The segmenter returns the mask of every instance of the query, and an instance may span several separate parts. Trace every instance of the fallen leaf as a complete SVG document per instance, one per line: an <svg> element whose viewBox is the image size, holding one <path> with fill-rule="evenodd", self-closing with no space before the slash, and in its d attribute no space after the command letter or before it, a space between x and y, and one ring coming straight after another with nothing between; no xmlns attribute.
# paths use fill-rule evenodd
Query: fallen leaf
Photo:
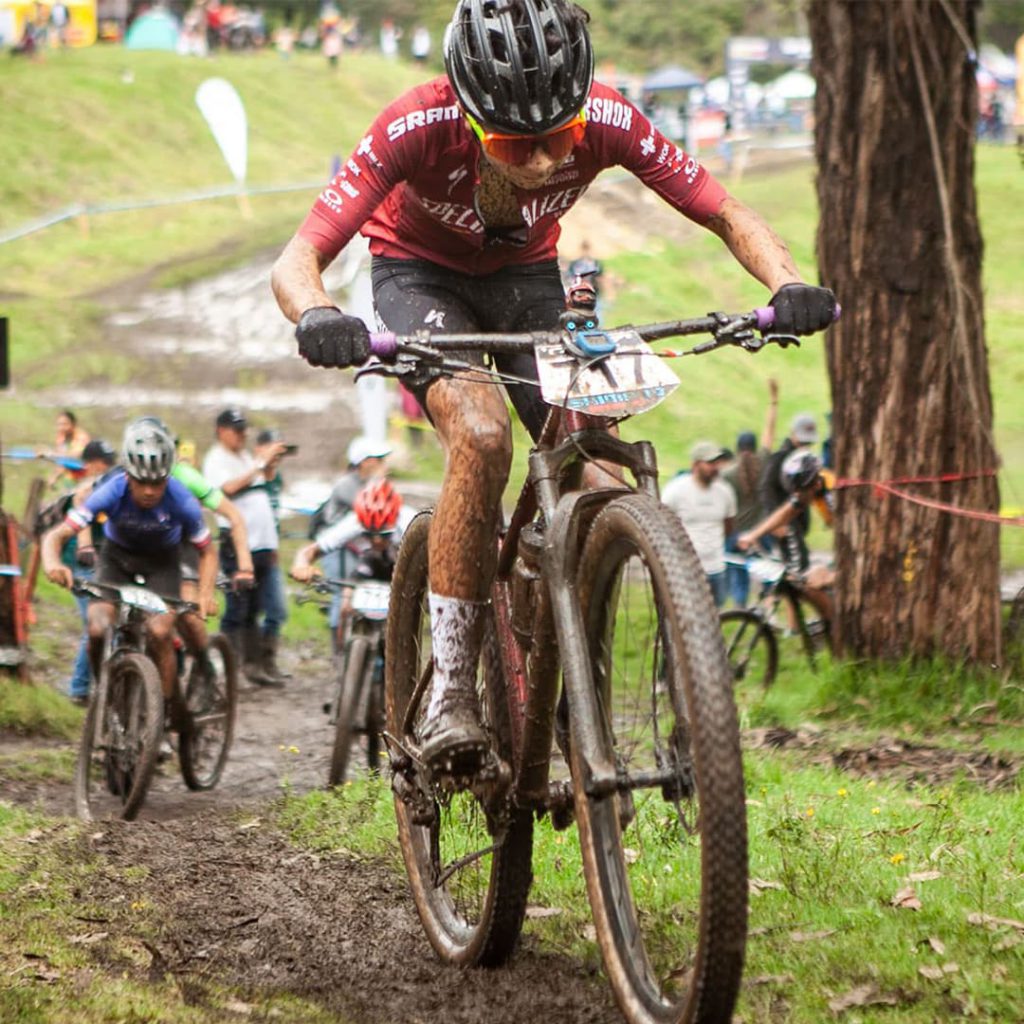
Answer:
<svg viewBox="0 0 1024 1024"><path fill-rule="evenodd" d="M258 827L262 823L262 819L256 818L243 823L237 826L237 830L242 831Z"/></svg>
<svg viewBox="0 0 1024 1024"><path fill-rule="evenodd" d="M890 902L892 906L898 909L904 909L917 911L922 909L922 905L913 887L908 886L898 891L893 897Z"/></svg>
<svg viewBox="0 0 1024 1024"><path fill-rule="evenodd" d="M791 984L796 980L792 974L767 974L753 977L746 980L744 983L750 986L777 985L779 986Z"/></svg>
<svg viewBox="0 0 1024 1024"><path fill-rule="evenodd" d="M563 912L562 908L554 907L528 906L526 910L526 917L532 919L543 919L561 915Z"/></svg>
<svg viewBox="0 0 1024 1024"><path fill-rule="evenodd" d="M1024 922L1015 919L998 917L981 913L970 913L967 919L970 924L974 925L987 927L991 930L995 930L999 927L1009 927L1017 930L1024 931Z"/></svg>
<svg viewBox="0 0 1024 1024"><path fill-rule="evenodd" d="M898 999L895 995L880 993L875 984L869 983L858 987L843 995L830 1000L829 1007L834 1014L839 1014L851 1008L872 1005L898 1005Z"/></svg>
<svg viewBox="0 0 1024 1024"><path fill-rule="evenodd" d="M993 951L1005 951L1013 948L1024 942L1024 938L1015 934L1010 933L993 946Z"/></svg>
<svg viewBox="0 0 1024 1024"><path fill-rule="evenodd" d="M942 968L936 966L925 965L918 967L918 973L923 977L930 980L941 980L944 975Z"/></svg>
<svg viewBox="0 0 1024 1024"><path fill-rule="evenodd" d="M623 847L623 855L624 859L627 864L635 864L640 858L640 852L635 849L628 847Z"/></svg>
<svg viewBox="0 0 1024 1024"><path fill-rule="evenodd" d="M806 932L796 931L790 933L790 940L798 943L816 941L823 939L835 934L835 930L823 930Z"/></svg>
<svg viewBox="0 0 1024 1024"><path fill-rule="evenodd" d="M908 875L908 880L915 883L936 880L942 877L942 873L938 871L932 870L930 871L913 872Z"/></svg>
<svg viewBox="0 0 1024 1024"><path fill-rule="evenodd" d="M90 945L97 943L108 937L109 933L104 931L102 932L96 932L86 933L72 937L68 940L71 944Z"/></svg>
<svg viewBox="0 0 1024 1024"><path fill-rule="evenodd" d="M752 894L758 894L767 890L783 890L784 886L777 882L756 878L749 878L749 889Z"/></svg>
<svg viewBox="0 0 1024 1024"><path fill-rule="evenodd" d="M45 834L43 829L37 828L31 830L22 837L23 842L31 844L37 844L40 838Z"/></svg>
<svg viewBox="0 0 1024 1024"><path fill-rule="evenodd" d="M958 973L960 969L958 964L955 962L948 962L943 964L941 969L944 974L949 974Z"/></svg>
<svg viewBox="0 0 1024 1024"><path fill-rule="evenodd" d="M233 1013L244 1015L250 1015L253 1011L253 1006L237 1000L230 1000L225 1005L225 1009Z"/></svg>
<svg viewBox="0 0 1024 1024"><path fill-rule="evenodd" d="M936 937L929 937L927 941L932 950L939 955L944 955L946 951L946 947L942 940Z"/></svg>

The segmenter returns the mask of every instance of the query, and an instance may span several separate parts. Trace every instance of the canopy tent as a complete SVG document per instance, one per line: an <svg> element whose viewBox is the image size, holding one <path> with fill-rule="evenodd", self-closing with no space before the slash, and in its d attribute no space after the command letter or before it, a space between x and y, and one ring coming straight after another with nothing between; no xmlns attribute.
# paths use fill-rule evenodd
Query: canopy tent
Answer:
<svg viewBox="0 0 1024 1024"><path fill-rule="evenodd" d="M177 19L166 10L153 9L138 16L133 22L126 35L124 44L127 49L142 50L160 50L176 52L180 33L180 27Z"/></svg>
<svg viewBox="0 0 1024 1024"><path fill-rule="evenodd" d="M765 86L766 95L783 100L813 99L816 89L816 83L812 76L800 70L792 70L782 75Z"/></svg>
<svg viewBox="0 0 1024 1024"><path fill-rule="evenodd" d="M643 89L647 92L691 89L700 85L704 82L700 76L678 65L666 65L646 77L643 82Z"/></svg>

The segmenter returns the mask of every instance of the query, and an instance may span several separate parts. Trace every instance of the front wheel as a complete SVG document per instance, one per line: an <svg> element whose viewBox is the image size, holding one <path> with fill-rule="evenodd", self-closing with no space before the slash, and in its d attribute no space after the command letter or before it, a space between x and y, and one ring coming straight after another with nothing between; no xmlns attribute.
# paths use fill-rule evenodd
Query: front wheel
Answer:
<svg viewBox="0 0 1024 1024"><path fill-rule="evenodd" d="M350 640L336 711L335 734L328 779L330 787L344 784L354 733L355 719L364 689L369 681L369 674L372 670L372 653L369 637L357 635Z"/></svg>
<svg viewBox="0 0 1024 1024"><path fill-rule="evenodd" d="M731 609L718 614L727 656L732 671L733 685L738 692L743 687L767 689L773 682L777 674L778 656L777 640L769 624L756 613L745 609Z"/></svg>
<svg viewBox="0 0 1024 1024"><path fill-rule="evenodd" d="M234 650L225 635L218 634L210 637L206 654L209 664L204 666L201 659L193 659L184 695L188 721L179 738L179 757L182 776L187 786L194 791L211 790L218 782L228 757L233 737L237 702L237 668Z"/></svg>
<svg viewBox="0 0 1024 1024"><path fill-rule="evenodd" d="M574 795L586 881L600 947L617 1001L630 1024L729 1024L740 986L746 933L747 873L744 778L730 672L710 591L691 544L674 513L644 495L616 498L595 518L582 552L577 580L595 699L571 707ZM597 746L594 764L605 763L615 770L609 789L597 787L577 741L584 736Z"/></svg>
<svg viewBox="0 0 1024 1024"><path fill-rule="evenodd" d="M463 965L498 966L506 961L514 949L522 926L531 879L532 814L499 805L487 792L447 792L435 787L423 764L392 749L396 813L400 842L414 901L427 937L442 961ZM431 515L423 512L410 525L403 538L393 577L386 638L385 681L387 727L390 736L410 752L417 746L417 734L424 718L433 665L428 594L428 543ZM503 677L493 623L487 624L477 679L482 721L496 754L511 763L511 739Z"/></svg>
<svg viewBox="0 0 1024 1024"><path fill-rule="evenodd" d="M108 666L108 678L104 690L93 695L85 721L74 780L75 815L84 820L112 817L133 820L143 804L157 760L163 725L163 701L160 677L152 660L139 653L127 653L116 657Z"/></svg>

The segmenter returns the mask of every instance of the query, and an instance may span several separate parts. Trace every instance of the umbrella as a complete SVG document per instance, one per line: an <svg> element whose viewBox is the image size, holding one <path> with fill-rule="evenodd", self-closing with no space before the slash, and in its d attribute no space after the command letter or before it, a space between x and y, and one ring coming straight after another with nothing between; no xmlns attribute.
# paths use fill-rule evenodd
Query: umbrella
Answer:
<svg viewBox="0 0 1024 1024"><path fill-rule="evenodd" d="M140 14L133 22L126 35L124 44L127 49L142 50L160 50L176 52L179 36L179 28L178 21L168 11L156 9Z"/></svg>
<svg viewBox="0 0 1024 1024"><path fill-rule="evenodd" d="M648 91L673 90L689 89L701 85L703 80L700 76L678 65L666 65L645 78L643 82L643 90Z"/></svg>

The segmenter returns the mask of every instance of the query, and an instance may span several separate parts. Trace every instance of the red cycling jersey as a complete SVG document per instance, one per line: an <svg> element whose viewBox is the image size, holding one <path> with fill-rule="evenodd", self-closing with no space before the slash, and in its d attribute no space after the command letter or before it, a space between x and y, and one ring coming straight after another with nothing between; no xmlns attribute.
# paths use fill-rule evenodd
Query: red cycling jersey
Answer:
<svg viewBox="0 0 1024 1024"><path fill-rule="evenodd" d="M514 189L524 223L522 230L487 232L474 204L479 178L480 147L460 109L447 78L443 76L408 91L380 114L339 172L319 196L299 233L327 258L333 258L360 229L369 240L373 255L426 260L471 275L489 274L507 265L532 263L555 259L561 219L603 169L621 164L688 218L702 224L718 212L727 192L697 161L657 131L643 114L616 91L595 81L586 105L587 125L584 139L541 189Z"/></svg>

